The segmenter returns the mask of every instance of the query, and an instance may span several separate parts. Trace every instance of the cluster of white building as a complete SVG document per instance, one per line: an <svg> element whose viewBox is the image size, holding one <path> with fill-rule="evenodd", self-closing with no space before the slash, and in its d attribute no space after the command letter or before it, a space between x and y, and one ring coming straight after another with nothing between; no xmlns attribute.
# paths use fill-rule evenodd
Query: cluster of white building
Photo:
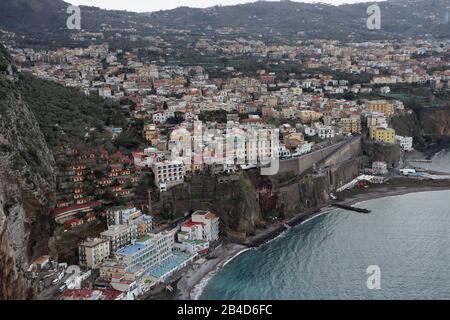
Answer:
<svg viewBox="0 0 450 320"><path fill-rule="evenodd" d="M150 215L143 215L141 211L133 207L117 207L107 211L107 217L108 229L101 233L101 238L110 242L111 252L113 252L131 243L131 241L143 236L152 231L153 219Z"/></svg>
<svg viewBox="0 0 450 320"><path fill-rule="evenodd" d="M216 241L219 237L219 218L214 213L207 211L196 211L192 216L191 220L185 223L181 227L181 231L177 233L178 238L177 249L191 253L203 252L209 249L209 245L210 241Z"/></svg>
<svg viewBox="0 0 450 320"><path fill-rule="evenodd" d="M172 131L169 140L169 150L171 151L172 161L181 161L185 167L186 172L193 172L198 171L209 165L219 165L223 166L223 171L233 171L237 170L239 166L260 165L266 160L275 158L279 143L278 129L271 126L259 123L259 119L254 118L255 122L243 125L233 121L229 121L226 125L220 126L216 124L208 126L201 123L194 123L190 128L188 123Z"/></svg>
<svg viewBox="0 0 450 320"><path fill-rule="evenodd" d="M80 265L93 269L100 269L100 280L109 284L112 289L136 296L146 291L154 285L165 280L181 269L194 261L199 255L208 251L211 241L219 240L219 219L214 213L207 211L195 211L189 221L180 226L168 231L153 233L151 219L135 208L117 207L107 211L107 218L109 226L108 230L101 233L101 238L90 238L79 244L79 257Z"/></svg>
<svg viewBox="0 0 450 320"><path fill-rule="evenodd" d="M145 215L139 210L133 207L118 207L110 209L106 212L107 218L108 229L100 234L100 238L90 238L79 244L79 259L80 265L90 268L96 268L116 251L130 244L136 239L145 235L152 231L152 223L153 219L150 215Z"/></svg>
<svg viewBox="0 0 450 320"><path fill-rule="evenodd" d="M293 158L302 156L303 155L311 152L313 144L311 143L306 142L304 143L299 145L296 149L292 151L288 149L285 145L281 144L278 148L277 152L277 156L281 159Z"/></svg>

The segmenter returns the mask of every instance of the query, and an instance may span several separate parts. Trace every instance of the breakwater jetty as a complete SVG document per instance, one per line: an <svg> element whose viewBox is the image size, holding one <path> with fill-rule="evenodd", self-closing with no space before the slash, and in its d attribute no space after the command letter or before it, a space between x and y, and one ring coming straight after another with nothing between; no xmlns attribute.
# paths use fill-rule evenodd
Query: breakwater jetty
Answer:
<svg viewBox="0 0 450 320"><path fill-rule="evenodd" d="M337 203L333 203L332 206L346 210L353 211L361 213L365 213L367 214L371 212L370 210L364 208L360 208L347 205Z"/></svg>

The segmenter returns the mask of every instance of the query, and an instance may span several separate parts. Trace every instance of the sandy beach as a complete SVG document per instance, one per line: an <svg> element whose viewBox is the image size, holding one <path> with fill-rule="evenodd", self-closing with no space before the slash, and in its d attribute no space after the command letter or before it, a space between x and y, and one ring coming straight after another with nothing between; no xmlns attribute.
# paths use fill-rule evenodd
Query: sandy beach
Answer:
<svg viewBox="0 0 450 320"><path fill-rule="evenodd" d="M176 290L175 299L180 300L190 300L194 299L201 293L200 286L205 285L210 277L221 268L224 264L244 250L248 249L248 247L239 244L227 243L216 248L209 256L205 262L199 265L196 265L188 270L178 282Z"/></svg>
<svg viewBox="0 0 450 320"><path fill-rule="evenodd" d="M450 180L440 180L436 181L430 180L419 181L414 179L402 178L397 178L390 180L386 183L378 185L372 185L367 189L358 190L356 189L346 190L338 195L338 200L340 204L352 205L361 202L385 197L401 195L420 192L437 191L450 190Z"/></svg>

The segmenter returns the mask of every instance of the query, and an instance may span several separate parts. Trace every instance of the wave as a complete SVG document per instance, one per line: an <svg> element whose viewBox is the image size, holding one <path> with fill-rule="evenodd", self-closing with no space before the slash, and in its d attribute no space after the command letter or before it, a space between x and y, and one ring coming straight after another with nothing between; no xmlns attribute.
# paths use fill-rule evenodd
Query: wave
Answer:
<svg viewBox="0 0 450 320"><path fill-rule="evenodd" d="M224 267L229 263L235 259L242 254L250 250L252 250L255 248L245 248L234 255L223 263L218 265L216 268L204 276L198 284L193 287L191 294L191 299L195 300L199 300L204 290L208 284L211 279Z"/></svg>
<svg viewBox="0 0 450 320"><path fill-rule="evenodd" d="M222 266L223 267L224 267L229 263L239 256L245 252L255 249L253 248L246 248L240 251L235 255L226 261L225 262Z"/></svg>
<svg viewBox="0 0 450 320"><path fill-rule="evenodd" d="M262 246L272 243L274 241L284 237L290 230L292 228L288 228L290 229L287 229L280 233L280 234L273 238L268 240L261 245Z"/></svg>
<svg viewBox="0 0 450 320"><path fill-rule="evenodd" d="M322 212L315 214L301 222L298 226L300 226L306 223L319 217L323 215L329 214L331 211L335 210L334 208L332 209L328 209Z"/></svg>

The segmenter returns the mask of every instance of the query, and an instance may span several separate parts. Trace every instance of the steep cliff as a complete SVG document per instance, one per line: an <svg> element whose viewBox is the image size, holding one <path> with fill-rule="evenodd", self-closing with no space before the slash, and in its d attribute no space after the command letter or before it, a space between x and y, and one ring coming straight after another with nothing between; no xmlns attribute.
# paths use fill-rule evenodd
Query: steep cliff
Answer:
<svg viewBox="0 0 450 320"><path fill-rule="evenodd" d="M395 144L381 143L377 143L369 141L365 141L362 146L363 153L366 157L365 167L370 167L374 161L379 161L386 162L388 168L395 168L399 165L401 157L401 149L399 145Z"/></svg>
<svg viewBox="0 0 450 320"><path fill-rule="evenodd" d="M445 143L450 141L450 106L443 106L441 107L423 107L414 109L412 113L406 113L395 116L391 120L391 126L395 129L397 134L414 137L415 144L416 148L422 149L427 147L431 143Z"/></svg>
<svg viewBox="0 0 450 320"><path fill-rule="evenodd" d="M208 209L218 214L222 223L223 232L233 238L243 239L254 234L257 230L265 227L275 217L282 219L287 219L307 214L328 204L330 200L330 195L339 187L356 177L362 166L362 157L356 157L351 160L345 161L328 169L321 173L304 176L299 176L294 173L283 174L274 176L261 176L258 171L250 171L242 173L230 181L220 182L217 178L209 176L197 176L191 182L175 188L164 194L159 203L155 203L155 210L163 210L175 212L179 215L189 210Z"/></svg>
<svg viewBox="0 0 450 320"><path fill-rule="evenodd" d="M424 136L427 142L435 143L439 143L448 142L450 139L450 106L442 107L426 108L422 108L416 111L419 122L420 128L422 128Z"/></svg>
<svg viewBox="0 0 450 320"><path fill-rule="evenodd" d="M33 259L47 252L48 240L51 233L50 218L51 209L53 205L55 184L55 165L52 153L48 148L44 137L33 114L24 102L18 89L16 79L8 57L0 53L2 62L8 66L0 74L0 299L24 299L32 297L33 289L31 281L27 279L25 271Z"/></svg>

